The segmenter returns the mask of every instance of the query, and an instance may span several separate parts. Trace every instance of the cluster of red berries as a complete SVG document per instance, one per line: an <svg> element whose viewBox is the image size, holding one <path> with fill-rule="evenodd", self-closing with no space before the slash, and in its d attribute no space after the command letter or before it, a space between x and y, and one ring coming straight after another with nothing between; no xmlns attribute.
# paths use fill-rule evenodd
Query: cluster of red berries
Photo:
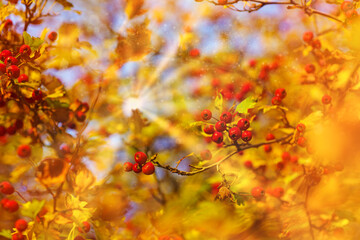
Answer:
<svg viewBox="0 0 360 240"><path fill-rule="evenodd" d="M239 92L235 92L235 90L236 88L234 83L229 83L224 86L221 86L221 82L218 78L214 78L211 83L212 86L217 90L216 93L219 91L225 100L232 100L234 99L240 102L241 101L243 100L246 94L250 92L253 88L253 86L251 82L245 82L241 84Z"/></svg>
<svg viewBox="0 0 360 240"><path fill-rule="evenodd" d="M134 156L135 164L133 164L130 162L125 162L124 165L124 169L126 172L135 171L133 172L138 173L142 172L146 175L150 175L154 173L155 172L155 168L152 162L147 162L148 158L146 154L142 152L136 152Z"/></svg>
<svg viewBox="0 0 360 240"><path fill-rule="evenodd" d="M275 92L274 96L275 95L272 99L272 101L271 101L273 105L280 105L282 101L286 96L287 94L285 89L283 88L278 88L278 90L277 88Z"/></svg>
<svg viewBox="0 0 360 240"><path fill-rule="evenodd" d="M1 204L4 209L10 212L16 212L19 208L17 201L8 199L9 198L4 198L1 200ZM15 191L14 187L9 182L5 181L0 183L0 191L2 194L9 195L13 194Z"/></svg>
<svg viewBox="0 0 360 240"><path fill-rule="evenodd" d="M274 60L271 64L266 64L262 65L261 69L260 70L258 78L261 80L265 81L269 79L269 74L273 71L277 70L279 67L279 62L278 60Z"/></svg>
<svg viewBox="0 0 360 240"><path fill-rule="evenodd" d="M3 126L5 125L0 125L0 137L3 136L7 135L6 134L10 135L14 135L17 131L22 129L23 127L23 121L19 119L17 119L13 121L10 121L10 125L7 127ZM0 101L0 107L2 104L1 99Z"/></svg>
<svg viewBox="0 0 360 240"><path fill-rule="evenodd" d="M321 47L321 43L319 39L315 38L314 39L314 35L313 32L309 31L308 31L303 34L303 41L305 42L309 45L316 49L320 49Z"/></svg>
<svg viewBox="0 0 360 240"><path fill-rule="evenodd" d="M284 194L284 189L281 187L277 187L275 188L271 188L267 189L266 193L277 198L281 198ZM254 187L251 191L251 195L257 200L261 200L265 195L265 190L261 187L257 186L259 187Z"/></svg>
<svg viewBox="0 0 360 240"><path fill-rule="evenodd" d="M12 240L25 240L25 235L24 237L23 233L28 227L28 224L26 220L22 219L18 219L15 223L15 227L17 231L17 232L12 235Z"/></svg>
<svg viewBox="0 0 360 240"><path fill-rule="evenodd" d="M233 115L229 112L225 111L220 116L220 121L218 121L214 124L207 124L203 129L206 134L212 134L211 140L216 143L219 144L223 143L224 138L223 131L229 132L228 133L229 138L234 141L241 139L245 142L249 142L252 138L252 132L247 130L250 126L249 120L245 118L239 119L236 125L232 125L233 120ZM201 112L202 119L206 121L212 119L212 111L206 109Z"/></svg>
<svg viewBox="0 0 360 240"><path fill-rule="evenodd" d="M306 147L307 145L307 141L305 137L303 136L305 132L306 126L304 124L300 123L299 123L296 128L297 130L296 135L297 141L297 145L301 147Z"/></svg>
<svg viewBox="0 0 360 240"><path fill-rule="evenodd" d="M346 19L353 19L357 17L358 17L358 12L357 12L353 3L349 1L344 1L341 5L341 10L346 14L344 15L348 18Z"/></svg>

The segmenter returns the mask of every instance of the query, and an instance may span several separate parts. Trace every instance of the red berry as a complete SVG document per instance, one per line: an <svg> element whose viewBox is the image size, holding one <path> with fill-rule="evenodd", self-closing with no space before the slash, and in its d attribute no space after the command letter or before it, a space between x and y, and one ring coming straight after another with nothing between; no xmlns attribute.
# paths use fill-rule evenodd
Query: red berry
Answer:
<svg viewBox="0 0 360 240"><path fill-rule="evenodd" d="M29 56L31 53L31 49L29 45L24 44L24 45L21 46L19 50L19 52L20 54Z"/></svg>
<svg viewBox="0 0 360 240"><path fill-rule="evenodd" d="M252 90L253 87L251 82L245 82L241 87L241 93L245 94Z"/></svg>
<svg viewBox="0 0 360 240"><path fill-rule="evenodd" d="M290 161L291 157L291 156L289 152L283 152L282 155L282 159L285 163L286 162Z"/></svg>
<svg viewBox="0 0 360 240"><path fill-rule="evenodd" d="M212 139L213 142L218 143L218 144L223 142L223 134L220 132L214 132L211 139Z"/></svg>
<svg viewBox="0 0 360 240"><path fill-rule="evenodd" d="M252 132L250 131L246 131L248 130L244 131L243 130L242 135L241 137L243 141L248 142L252 139Z"/></svg>
<svg viewBox="0 0 360 240"><path fill-rule="evenodd" d="M14 200L8 200L4 205L4 207L7 211L12 212L16 212L19 208L19 207L18 203Z"/></svg>
<svg viewBox="0 0 360 240"><path fill-rule="evenodd" d="M321 47L321 43L319 39L315 39L311 42L313 43L311 44L313 48L320 49Z"/></svg>
<svg viewBox="0 0 360 240"><path fill-rule="evenodd" d="M13 56L12 55L11 51L7 50L3 50L0 54L0 60L4 62L6 58L7 59L9 56Z"/></svg>
<svg viewBox="0 0 360 240"><path fill-rule="evenodd" d="M269 151L270 153L272 149L271 145L267 144L265 145L264 146L264 151L268 153Z"/></svg>
<svg viewBox="0 0 360 240"><path fill-rule="evenodd" d="M133 167L133 164L129 162L125 162L124 165L124 171L128 172L132 171Z"/></svg>
<svg viewBox="0 0 360 240"><path fill-rule="evenodd" d="M13 78L18 78L20 75L20 70L16 65L13 65L9 66L6 70L6 74L7 72L8 77Z"/></svg>
<svg viewBox="0 0 360 240"><path fill-rule="evenodd" d="M9 195L15 192L14 188L9 182L5 181L3 182L1 182L0 185L0 189L1 193L8 195Z"/></svg>
<svg viewBox="0 0 360 240"><path fill-rule="evenodd" d="M276 96L272 98L272 104L275 105L280 105L281 104L281 100L283 100L278 96Z"/></svg>
<svg viewBox="0 0 360 240"><path fill-rule="evenodd" d="M0 63L0 73L2 73L2 74L6 73L6 65L2 63Z"/></svg>
<svg viewBox="0 0 360 240"><path fill-rule="evenodd" d="M212 134L216 131L215 130L213 125L206 125L204 128L204 132L207 134Z"/></svg>
<svg viewBox="0 0 360 240"><path fill-rule="evenodd" d="M80 111L76 111L75 114L76 119L80 122L84 122L86 118L86 114L84 112Z"/></svg>
<svg viewBox="0 0 360 240"><path fill-rule="evenodd" d="M91 227L89 222L85 221L84 221L82 226L80 229L80 227L78 228L79 232L83 233L83 232L87 233L89 232Z"/></svg>
<svg viewBox="0 0 360 240"><path fill-rule="evenodd" d="M218 121L215 125L215 127L216 131L221 132L225 131L226 129L226 123L223 121Z"/></svg>
<svg viewBox="0 0 360 240"><path fill-rule="evenodd" d="M277 187L272 190L272 195L277 198L281 198L284 194L284 189L281 187Z"/></svg>
<svg viewBox="0 0 360 240"><path fill-rule="evenodd" d="M251 192L252 196L257 199L261 199L264 196L265 192L263 188L261 187L254 187Z"/></svg>
<svg viewBox="0 0 360 240"><path fill-rule="evenodd" d="M250 123L247 119L243 118L244 119L240 119L237 124L237 127L241 128L239 129L242 130L246 130L250 127Z"/></svg>
<svg viewBox="0 0 360 240"><path fill-rule="evenodd" d="M206 150L201 151L200 156L203 160L210 160L212 159L212 155L210 151L206 149Z"/></svg>
<svg viewBox="0 0 360 240"><path fill-rule="evenodd" d="M4 62L5 65L7 66L14 65L18 65L18 61L17 58L10 56L6 58Z"/></svg>
<svg viewBox="0 0 360 240"><path fill-rule="evenodd" d="M308 31L303 34L303 39L306 43L310 43L313 39L314 35L311 31Z"/></svg>
<svg viewBox="0 0 360 240"><path fill-rule="evenodd" d="M6 133L6 128L4 126L0 125L0 136L4 136Z"/></svg>
<svg viewBox="0 0 360 240"><path fill-rule="evenodd" d="M252 169L253 167L253 165L251 161L249 160L244 162L244 166L249 169Z"/></svg>
<svg viewBox="0 0 360 240"><path fill-rule="evenodd" d="M19 83L28 82L28 76L26 74L22 74L18 77L18 81Z"/></svg>
<svg viewBox="0 0 360 240"><path fill-rule="evenodd" d="M300 147L306 147L307 143L306 138L302 137L299 137L297 143Z"/></svg>
<svg viewBox="0 0 360 240"><path fill-rule="evenodd" d="M141 166L137 163L136 162L133 166L133 171L136 173L140 173L142 170Z"/></svg>
<svg viewBox="0 0 360 240"><path fill-rule="evenodd" d="M26 158L30 156L31 154L31 147L28 145L26 144L22 144L24 145L20 145L17 149L17 152L18 156L22 158Z"/></svg>
<svg viewBox="0 0 360 240"><path fill-rule="evenodd" d="M189 53L190 56L193 57L199 57L200 55L200 50L196 48L192 49L191 49Z"/></svg>
<svg viewBox="0 0 360 240"><path fill-rule="evenodd" d="M293 163L297 163L298 161L298 156L294 155L295 156L291 156L290 161Z"/></svg>
<svg viewBox="0 0 360 240"><path fill-rule="evenodd" d="M17 129L15 125L12 125L10 126L6 129L8 134L10 135L14 135L16 133Z"/></svg>
<svg viewBox="0 0 360 240"><path fill-rule="evenodd" d="M303 132L304 132L306 128L306 126L304 124L300 123L299 123L296 128L298 130L296 131Z"/></svg>
<svg viewBox="0 0 360 240"><path fill-rule="evenodd" d="M34 90L32 94L32 98L33 100L38 101L42 99L43 97L42 91L40 90Z"/></svg>
<svg viewBox="0 0 360 240"><path fill-rule="evenodd" d="M284 99L285 98L287 94L285 89L283 88L279 88L275 90L275 96L280 97L282 99Z"/></svg>
<svg viewBox="0 0 360 240"><path fill-rule="evenodd" d="M206 109L202 111L201 116L203 120L207 120L211 119L212 115L212 112L210 110Z"/></svg>
<svg viewBox="0 0 360 240"><path fill-rule="evenodd" d="M12 25L13 27L13 22L9 19L7 19L4 24L4 29L8 30Z"/></svg>
<svg viewBox="0 0 360 240"><path fill-rule="evenodd" d="M229 112L223 112L220 117L220 120L225 122L226 123L230 123L232 120L232 114Z"/></svg>
<svg viewBox="0 0 360 240"><path fill-rule="evenodd" d="M266 136L266 140L268 141L276 139L275 138L275 137L272 133L268 133Z"/></svg>
<svg viewBox="0 0 360 240"><path fill-rule="evenodd" d="M54 32L50 32L48 36L49 40L51 41L55 41L57 37L57 33L53 31Z"/></svg>
<svg viewBox="0 0 360 240"><path fill-rule="evenodd" d="M2 207L6 206L5 205L9 200L10 199L4 198L3 198L0 203L1 203Z"/></svg>
<svg viewBox="0 0 360 240"><path fill-rule="evenodd" d="M332 99L331 96L325 94L322 98L322 102L325 106L326 105L330 104Z"/></svg>
<svg viewBox="0 0 360 240"><path fill-rule="evenodd" d="M316 69L314 65L312 64L306 64L305 67L305 71L310 74L310 73L314 73Z"/></svg>
<svg viewBox="0 0 360 240"><path fill-rule="evenodd" d="M25 236L21 233L17 232L18 233L14 233L12 236L12 240L25 240Z"/></svg>
<svg viewBox="0 0 360 240"><path fill-rule="evenodd" d="M89 107L88 103L84 102L83 102L80 107L80 111L84 112L84 113L88 112L89 108Z"/></svg>
<svg viewBox="0 0 360 240"><path fill-rule="evenodd" d="M144 163L147 161L147 157L145 153L138 151L140 152L136 152L134 156L134 158L135 162L139 164L140 165L146 164Z"/></svg>
<svg viewBox="0 0 360 240"><path fill-rule="evenodd" d="M354 18L358 16L358 12L356 10L352 9L351 10L345 11L345 14L348 19Z"/></svg>
<svg viewBox="0 0 360 240"><path fill-rule="evenodd" d="M241 131L238 127L234 127L229 130L229 135L230 139L234 140L234 141L238 140L241 136Z"/></svg>
<svg viewBox="0 0 360 240"><path fill-rule="evenodd" d="M146 175L150 175L154 173L155 172L155 168L153 164L154 163L149 162L145 164L142 168L142 172Z"/></svg>
<svg viewBox="0 0 360 240"><path fill-rule="evenodd" d="M344 1L341 5L341 10L345 12L349 11L350 10L354 8L352 7L354 7L352 2L348 1Z"/></svg>
<svg viewBox="0 0 360 240"><path fill-rule="evenodd" d="M23 219L18 219L15 223L15 228L20 232L22 232L26 230L28 226L28 223Z"/></svg>
<svg viewBox="0 0 360 240"><path fill-rule="evenodd" d="M253 59L249 60L249 66L253 68L256 66L257 62L257 60L256 59Z"/></svg>

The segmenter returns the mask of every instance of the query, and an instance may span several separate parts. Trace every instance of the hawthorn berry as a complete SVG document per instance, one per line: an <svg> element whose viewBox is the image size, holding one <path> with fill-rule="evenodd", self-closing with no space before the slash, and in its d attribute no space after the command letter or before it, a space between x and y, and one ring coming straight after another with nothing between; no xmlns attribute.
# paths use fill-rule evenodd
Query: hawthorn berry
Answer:
<svg viewBox="0 0 360 240"><path fill-rule="evenodd" d="M225 122L226 123L230 123L232 120L232 114L229 112L223 112L220 117L220 120Z"/></svg>
<svg viewBox="0 0 360 240"><path fill-rule="evenodd" d="M223 142L223 134L220 132L216 132L218 131L214 132L211 139L212 139L212 141L219 144Z"/></svg>
<svg viewBox="0 0 360 240"><path fill-rule="evenodd" d="M257 60L256 59L252 59L250 60L249 61L249 65L252 69L253 68L256 66L257 62Z"/></svg>
<svg viewBox="0 0 360 240"><path fill-rule="evenodd" d="M195 49L191 49L189 52L189 55L192 57L199 57L200 55L200 50L196 48L193 48Z"/></svg>
<svg viewBox="0 0 360 240"><path fill-rule="evenodd" d="M252 169L253 167L253 165L251 161L249 160L248 160L244 162L244 166L249 169Z"/></svg>
<svg viewBox="0 0 360 240"><path fill-rule="evenodd" d="M4 199L1 199L0 203L2 206L2 207L6 206L4 205L10 200L6 198L2 198Z"/></svg>
<svg viewBox="0 0 360 240"><path fill-rule="evenodd" d="M140 165L146 164L145 163L147 160L147 155L145 153L138 151L140 152L136 152L134 156L134 158L135 162L139 164Z"/></svg>
<svg viewBox="0 0 360 240"><path fill-rule="evenodd" d="M272 104L275 105L280 105L281 104L281 100L283 100L278 96L276 96L272 98Z"/></svg>
<svg viewBox="0 0 360 240"><path fill-rule="evenodd" d="M251 191L251 195L256 199L260 199L264 196L265 192L263 188L261 187L254 187Z"/></svg>
<svg viewBox="0 0 360 240"><path fill-rule="evenodd" d="M296 131L303 132L304 132L306 128L306 127L303 123L299 123L296 128L298 130Z"/></svg>
<svg viewBox="0 0 360 240"><path fill-rule="evenodd" d="M136 173L140 173L142 170L141 166L137 163L136 162L133 166L133 171Z"/></svg>
<svg viewBox="0 0 360 240"><path fill-rule="evenodd" d="M21 233L19 232L15 233L12 235L12 240L25 240L25 236Z"/></svg>
<svg viewBox="0 0 360 240"><path fill-rule="evenodd" d="M298 161L298 156L294 155L295 156L291 156L290 161L290 162L295 163L299 162Z"/></svg>
<svg viewBox="0 0 360 240"><path fill-rule="evenodd" d="M264 151L268 153L269 151L270 153L272 149L271 145L267 144L265 144L264 147Z"/></svg>
<svg viewBox="0 0 360 240"><path fill-rule="evenodd" d="M313 48L318 49L322 48L321 47L321 43L319 39L315 39L311 42L313 43L311 44Z"/></svg>
<svg viewBox="0 0 360 240"><path fill-rule="evenodd" d="M248 142L252 139L252 132L250 131L245 130L247 131L243 131L241 137L243 141Z"/></svg>
<svg viewBox="0 0 360 240"><path fill-rule="evenodd" d="M273 196L277 198L281 198L284 194L284 189L281 187L277 187L273 189L272 188L272 192L271 190Z"/></svg>
<svg viewBox="0 0 360 240"><path fill-rule="evenodd" d="M4 194L9 195L13 193L14 193L15 189L14 188L9 182L5 181L3 182L1 182L0 185L0 192Z"/></svg>
<svg viewBox="0 0 360 240"><path fill-rule="evenodd" d="M4 136L6 133L6 128L4 126L0 125L0 136Z"/></svg>
<svg viewBox="0 0 360 240"><path fill-rule="evenodd" d="M206 125L204 128L204 132L207 134L212 134L216 131L215 130L213 125Z"/></svg>
<svg viewBox="0 0 360 240"><path fill-rule="evenodd" d="M345 12L349 11L350 10L354 8L352 7L354 7L352 2L348 1L344 1L341 5L341 10Z"/></svg>
<svg viewBox="0 0 360 240"><path fill-rule="evenodd" d="M345 12L345 16L349 19L354 18L358 16L358 12L356 10L352 9L350 10L349 10Z"/></svg>
<svg viewBox="0 0 360 240"><path fill-rule="evenodd" d="M314 35L311 31L308 31L303 34L303 39L306 43L310 43L313 39Z"/></svg>
<svg viewBox="0 0 360 240"><path fill-rule="evenodd" d="M297 143L300 147L306 147L307 143L307 141L305 137L299 137Z"/></svg>
<svg viewBox="0 0 360 240"><path fill-rule="evenodd" d="M123 168L124 166L124 171L128 172L132 171L133 167L133 164L130 162L125 162Z"/></svg>
<svg viewBox="0 0 360 240"><path fill-rule="evenodd" d="M0 73L4 73L2 74L6 73L6 65L2 63L0 63Z"/></svg>
<svg viewBox="0 0 360 240"><path fill-rule="evenodd" d="M24 145L20 145L17 149L17 152L18 156L22 158L26 158L30 156L31 154L31 147L28 145L26 144L22 144Z"/></svg>
<svg viewBox="0 0 360 240"><path fill-rule="evenodd" d="M206 109L201 112L201 116L203 120L210 120L212 116L212 112L210 110Z"/></svg>
<svg viewBox="0 0 360 240"><path fill-rule="evenodd" d="M17 129L15 125L12 125L10 126L6 129L8 134L10 135L14 135L16 133Z"/></svg>
<svg viewBox="0 0 360 240"><path fill-rule="evenodd" d="M4 62L5 60L6 59L11 56L12 56L12 55L11 51L7 50L3 50L0 54L0 60Z"/></svg>
<svg viewBox="0 0 360 240"><path fill-rule="evenodd" d="M225 131L226 129L226 123L223 121L218 121L215 125L215 127L216 131L221 132Z"/></svg>
<svg viewBox="0 0 360 240"><path fill-rule="evenodd" d="M14 65L18 65L19 61L18 62L17 58L10 56L6 58L4 62L5 65L7 66Z"/></svg>
<svg viewBox="0 0 360 240"><path fill-rule="evenodd" d="M3 208L10 212L16 212L19 208L19 207L18 203L14 200L10 200L6 201L3 207L5 207Z"/></svg>
<svg viewBox="0 0 360 240"><path fill-rule="evenodd" d="M306 64L305 67L305 71L310 74L310 73L314 73L316 69L314 65L312 64Z"/></svg>
<svg viewBox="0 0 360 240"><path fill-rule="evenodd" d="M21 55L25 55L29 56L31 53L31 49L29 45L24 44L24 45L21 46L19 50L19 52Z"/></svg>
<svg viewBox="0 0 360 240"><path fill-rule="evenodd" d="M200 152L200 157L204 160L211 160L212 158L212 153L207 149Z"/></svg>
<svg viewBox="0 0 360 240"><path fill-rule="evenodd" d="M275 136L271 133L269 133L267 134L265 139L268 141L276 139L275 138Z"/></svg>
<svg viewBox="0 0 360 240"><path fill-rule="evenodd" d="M322 98L322 102L325 106L326 105L330 104L332 99L331 96L325 94Z"/></svg>
<svg viewBox="0 0 360 240"><path fill-rule="evenodd" d="M239 139L240 137L241 139L241 131L239 127L234 127L229 130L229 135L230 139L234 140L235 141Z"/></svg>
<svg viewBox="0 0 360 240"><path fill-rule="evenodd" d="M279 88L275 90L275 96L280 97L282 99L284 99L286 97L287 93L285 89L283 88Z"/></svg>
<svg viewBox="0 0 360 240"><path fill-rule="evenodd" d="M285 163L286 162L290 161L291 157L291 156L289 152L283 152L282 155L282 159Z"/></svg>
<svg viewBox="0 0 360 240"><path fill-rule="evenodd" d="M154 173L155 172L155 168L152 162L149 162L145 164L142 168L142 172L146 175L150 175Z"/></svg>
<svg viewBox="0 0 360 240"><path fill-rule="evenodd" d="M242 119L240 119L237 124L237 127L241 129L239 130L246 130L250 127L250 123L249 120L248 120L244 118Z"/></svg>
<svg viewBox="0 0 360 240"><path fill-rule="evenodd" d="M42 99L43 97L42 91L40 90L34 90L32 93L32 99L36 101L38 101Z"/></svg>
<svg viewBox="0 0 360 240"><path fill-rule="evenodd" d="M18 219L15 223L15 228L20 232L22 232L26 230L28 226L27 220L26 222L24 219Z"/></svg>
<svg viewBox="0 0 360 240"><path fill-rule="evenodd" d="M85 233L83 232L87 233L89 232L91 227L89 222L85 221L83 222L81 227L78 227L78 229L80 233Z"/></svg>
<svg viewBox="0 0 360 240"><path fill-rule="evenodd" d="M28 82L28 76L26 74L22 74L18 77L18 81L19 83Z"/></svg>
<svg viewBox="0 0 360 240"><path fill-rule="evenodd" d="M51 32L50 32L48 36L48 39L53 42L54 41L56 40L57 36L57 32L53 32L55 31Z"/></svg>
<svg viewBox="0 0 360 240"><path fill-rule="evenodd" d="M75 114L76 119L80 122L81 122L85 121L86 117L86 114L84 112L80 111L76 111Z"/></svg>
<svg viewBox="0 0 360 240"><path fill-rule="evenodd" d="M13 22L9 19L7 19L4 24L4 29L8 30L12 25L13 27Z"/></svg>
<svg viewBox="0 0 360 240"><path fill-rule="evenodd" d="M9 66L6 70L6 74L7 72L8 77L13 78L18 78L20 75L20 70L16 65L13 65Z"/></svg>

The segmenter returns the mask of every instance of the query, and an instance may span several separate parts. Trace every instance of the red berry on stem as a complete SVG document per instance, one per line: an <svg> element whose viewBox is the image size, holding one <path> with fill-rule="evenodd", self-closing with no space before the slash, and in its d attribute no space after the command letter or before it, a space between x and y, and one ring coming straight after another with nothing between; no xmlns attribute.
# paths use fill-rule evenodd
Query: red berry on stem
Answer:
<svg viewBox="0 0 360 240"><path fill-rule="evenodd" d="M311 44L313 48L320 49L321 47L321 43L319 39L315 39L311 42L313 43Z"/></svg>
<svg viewBox="0 0 360 240"><path fill-rule="evenodd" d="M7 30L12 26L13 26L13 22L9 19L7 19L4 24L4 29Z"/></svg>
<svg viewBox="0 0 360 240"><path fill-rule="evenodd" d="M244 162L244 166L249 169L252 169L253 167L253 165L251 161L249 160L248 160Z"/></svg>
<svg viewBox="0 0 360 240"><path fill-rule="evenodd" d="M12 236L12 240L25 240L25 236L21 233L17 232L18 233L14 233Z"/></svg>
<svg viewBox="0 0 360 240"><path fill-rule="evenodd" d="M31 154L31 147L28 145L26 144L22 144L24 145L20 145L17 149L17 152L18 156L22 158L26 158L30 156Z"/></svg>
<svg viewBox="0 0 360 240"><path fill-rule="evenodd" d="M291 156L289 152L283 152L282 155L282 159L285 163L286 162L290 161L291 157Z"/></svg>
<svg viewBox="0 0 360 240"><path fill-rule="evenodd" d="M18 61L17 58L10 56L6 58L4 62L5 65L7 66L14 65L18 65Z"/></svg>
<svg viewBox="0 0 360 240"><path fill-rule="evenodd" d="M212 116L212 112L210 110L206 109L202 111L201 116L203 120L210 120Z"/></svg>
<svg viewBox="0 0 360 240"><path fill-rule="evenodd" d="M15 223L15 228L20 232L22 232L26 230L28 226L28 223L23 219L18 219Z"/></svg>
<svg viewBox="0 0 360 240"><path fill-rule="evenodd" d="M80 111L76 111L75 114L76 119L80 122L81 122L85 121L86 117L86 114L84 112Z"/></svg>
<svg viewBox="0 0 360 240"><path fill-rule="evenodd" d="M215 130L213 125L206 125L204 128L204 132L207 134L212 134L216 131Z"/></svg>
<svg viewBox="0 0 360 240"><path fill-rule="evenodd" d="M296 128L298 130L296 131L303 132L304 132L306 128L306 127L303 123L299 123Z"/></svg>
<svg viewBox="0 0 360 240"><path fill-rule="evenodd" d="M306 147L307 143L307 142L306 138L302 137L299 137L297 143L300 147Z"/></svg>
<svg viewBox="0 0 360 240"><path fill-rule="evenodd" d="M234 127L229 130L229 135L230 139L234 140L234 141L238 140L241 136L241 131L238 127Z"/></svg>
<svg viewBox="0 0 360 240"><path fill-rule="evenodd" d="M266 136L266 140L268 141L276 139L275 138L275 137L272 133L268 133Z"/></svg>
<svg viewBox="0 0 360 240"><path fill-rule="evenodd" d="M257 60L256 59L253 59L249 60L249 66L253 68L256 66L257 62Z"/></svg>
<svg viewBox="0 0 360 240"><path fill-rule="evenodd" d="M140 152L136 152L134 156L134 158L135 162L141 165L145 164L146 160L147 162L147 157L145 153L138 151Z"/></svg>
<svg viewBox="0 0 360 240"><path fill-rule="evenodd" d="M5 181L3 182L1 182L0 185L0 189L1 193L8 195L12 194L12 192L13 194L15 190L14 188L9 182Z"/></svg>
<svg viewBox="0 0 360 240"><path fill-rule="evenodd" d="M3 198L0 202L3 208L5 205L5 204L10 200L6 198Z"/></svg>
<svg viewBox="0 0 360 240"><path fill-rule="evenodd" d="M133 167L133 164L129 162L125 162L124 165L124 171L128 172L132 171Z"/></svg>
<svg viewBox="0 0 360 240"><path fill-rule="evenodd" d="M243 141L248 142L252 139L252 132L250 131L246 131L248 130L244 131L243 130L242 135L241 137Z"/></svg>
<svg viewBox="0 0 360 240"><path fill-rule="evenodd" d="M272 104L275 105L280 105L282 100L279 96L276 96L272 98Z"/></svg>
<svg viewBox="0 0 360 240"><path fill-rule="evenodd" d="M286 90L283 88L279 88L275 90L275 96L280 97L282 99L284 99L287 95Z"/></svg>
<svg viewBox="0 0 360 240"><path fill-rule="evenodd" d="M226 129L226 123L223 121L218 121L215 125L215 127L216 131L221 132L225 131Z"/></svg>
<svg viewBox="0 0 360 240"><path fill-rule="evenodd" d="M133 166L133 171L136 173L140 173L142 170L141 166L137 163L136 162Z"/></svg>
<svg viewBox="0 0 360 240"><path fill-rule="evenodd" d="M245 130L249 128L250 127L250 123L249 120L248 120L244 118L242 119L240 119L237 124L237 125L240 129L241 130Z"/></svg>
<svg viewBox="0 0 360 240"><path fill-rule="evenodd" d="M7 50L3 50L0 54L0 60L4 62L6 58L7 59L9 56L13 56L12 55L11 51Z"/></svg>
<svg viewBox="0 0 360 240"><path fill-rule="evenodd" d="M311 31L308 31L303 34L303 39L306 43L310 43L313 39L314 35Z"/></svg>
<svg viewBox="0 0 360 240"><path fill-rule="evenodd" d="M18 203L14 200L8 200L4 205L4 207L7 211L12 212L16 212L19 208L19 207Z"/></svg>
<svg viewBox="0 0 360 240"><path fill-rule="evenodd" d="M272 195L277 198L281 198L284 194L284 189L281 187L277 187L272 190Z"/></svg>
<svg viewBox="0 0 360 240"><path fill-rule="evenodd" d="M196 48L192 49L191 49L189 53L190 56L193 57L199 57L200 55L200 50Z"/></svg>
<svg viewBox="0 0 360 240"><path fill-rule="evenodd" d="M32 94L32 99L36 101L38 101L42 99L43 95L41 90L34 90Z"/></svg>
<svg viewBox="0 0 360 240"><path fill-rule="evenodd" d="M89 222L85 221L83 222L81 227L78 227L79 232L84 233L84 232L87 233L90 231L91 227Z"/></svg>
<svg viewBox="0 0 360 240"><path fill-rule="evenodd" d="M254 187L251 192L251 194L254 198L259 199L260 199L264 196L265 192L263 188L261 187Z"/></svg>
<svg viewBox="0 0 360 240"><path fill-rule="evenodd" d="M316 69L314 65L312 64L306 64L305 67L305 71L310 74L310 73L314 73Z"/></svg>
<svg viewBox="0 0 360 240"><path fill-rule="evenodd" d="M322 98L322 102L325 106L326 105L330 104L332 99L331 96L325 94Z"/></svg>
<svg viewBox="0 0 360 240"><path fill-rule="evenodd" d="M202 151L201 150L200 157L204 160L210 160L212 159L212 155L211 152L207 149Z"/></svg>
<svg viewBox="0 0 360 240"><path fill-rule="evenodd" d="M22 74L18 77L18 81L19 83L28 82L28 76L26 74Z"/></svg>
<svg viewBox="0 0 360 240"><path fill-rule="evenodd" d="M268 153L271 152L272 148L271 145L267 144L265 144L264 147L264 151Z"/></svg>
<svg viewBox="0 0 360 240"><path fill-rule="evenodd" d="M290 161L293 163L297 163L298 161L298 156L294 155L295 156L291 156Z"/></svg>
<svg viewBox="0 0 360 240"><path fill-rule="evenodd" d="M54 32L50 32L48 36L49 40L51 41L55 41L57 37L57 33L53 31Z"/></svg>
<svg viewBox="0 0 360 240"><path fill-rule="evenodd" d="M13 65L9 66L6 70L6 74L7 72L8 77L13 78L18 78L20 75L20 70L16 65Z"/></svg>
<svg viewBox="0 0 360 240"><path fill-rule="evenodd" d="M19 50L19 52L20 54L29 56L31 53L31 49L29 45L24 44L24 45L21 46Z"/></svg>
<svg viewBox="0 0 360 240"><path fill-rule="evenodd" d="M341 5L341 10L345 12L349 11L350 10L354 8L352 7L354 7L352 2L348 1L344 1Z"/></svg>
<svg viewBox="0 0 360 240"><path fill-rule="evenodd" d="M154 173L155 172L155 168L152 162L149 162L145 164L142 168L142 172L146 175L150 175Z"/></svg>
<svg viewBox="0 0 360 240"><path fill-rule="evenodd" d="M220 117L220 120L225 122L226 123L230 123L232 120L232 114L229 112L223 112Z"/></svg>
<svg viewBox="0 0 360 240"><path fill-rule="evenodd" d="M218 144L223 142L223 134L220 132L214 132L211 139L212 139L213 142L218 143Z"/></svg>

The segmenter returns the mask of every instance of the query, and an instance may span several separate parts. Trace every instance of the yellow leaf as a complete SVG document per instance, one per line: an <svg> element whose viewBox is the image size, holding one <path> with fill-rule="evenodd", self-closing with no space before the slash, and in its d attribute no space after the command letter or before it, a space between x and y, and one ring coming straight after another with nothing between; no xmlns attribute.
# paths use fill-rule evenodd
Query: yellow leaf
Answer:
<svg viewBox="0 0 360 240"><path fill-rule="evenodd" d="M145 13L146 11L147 10L143 9L144 0L127 0L126 3L125 12L127 15L129 19L131 19L135 17L139 16Z"/></svg>

